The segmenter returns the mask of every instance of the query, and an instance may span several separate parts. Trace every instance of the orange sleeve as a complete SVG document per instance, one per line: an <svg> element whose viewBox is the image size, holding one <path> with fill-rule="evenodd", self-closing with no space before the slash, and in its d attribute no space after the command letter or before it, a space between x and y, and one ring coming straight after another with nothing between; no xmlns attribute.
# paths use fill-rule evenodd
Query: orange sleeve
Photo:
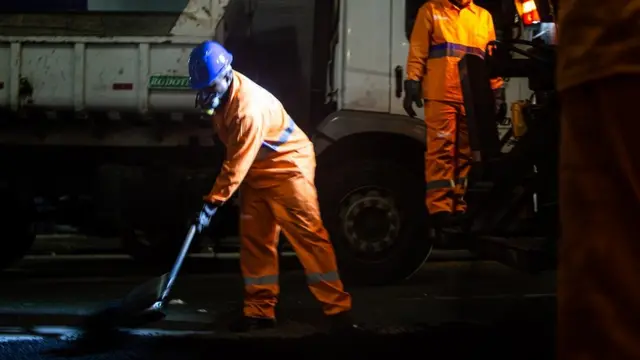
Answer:
<svg viewBox="0 0 640 360"><path fill-rule="evenodd" d="M407 59L406 71L408 80L412 80L421 81L425 73L426 67L426 61L428 57L430 45L430 41L433 29L432 16L431 10L429 3L425 3L418 11L414 25L410 37L409 51Z"/></svg>
<svg viewBox="0 0 640 360"><path fill-rule="evenodd" d="M488 22L487 26L488 36L488 42L496 41L496 37L493 20L491 14L487 12L487 16ZM491 88L494 90L499 88L503 86L504 82L502 78L501 77L497 77L490 80L491 84ZM489 51L491 51L491 47L490 46Z"/></svg>
<svg viewBox="0 0 640 360"><path fill-rule="evenodd" d="M261 147L264 137L262 119L260 115L250 115L246 114L242 116L236 116L228 126L228 138L226 152L226 158L223 164L222 169L216 180L212 190L204 199L214 203L222 203L227 201L238 188L248 172L254 161Z"/></svg>

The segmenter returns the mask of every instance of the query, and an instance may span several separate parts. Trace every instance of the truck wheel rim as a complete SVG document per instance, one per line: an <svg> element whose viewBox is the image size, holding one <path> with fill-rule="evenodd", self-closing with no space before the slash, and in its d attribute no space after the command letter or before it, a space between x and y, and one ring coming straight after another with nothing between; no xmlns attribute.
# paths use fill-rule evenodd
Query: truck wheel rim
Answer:
<svg viewBox="0 0 640 360"><path fill-rule="evenodd" d="M387 252L395 243L401 227L401 217L393 197L388 190L372 187L364 187L351 192L341 201L340 214L343 233L351 249L357 253L367 256L376 256Z"/></svg>

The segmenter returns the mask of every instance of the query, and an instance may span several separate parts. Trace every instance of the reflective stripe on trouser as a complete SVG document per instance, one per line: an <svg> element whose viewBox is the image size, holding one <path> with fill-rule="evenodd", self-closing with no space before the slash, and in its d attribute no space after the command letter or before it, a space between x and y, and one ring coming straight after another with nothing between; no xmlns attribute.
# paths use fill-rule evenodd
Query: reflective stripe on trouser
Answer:
<svg viewBox="0 0 640 360"><path fill-rule="evenodd" d="M430 214L441 212L466 211L467 205L464 199L470 167L471 153L469 142L464 106L458 103L451 103L436 101L425 101L426 140L427 150L425 157L425 176L427 187L425 203Z"/></svg>
<svg viewBox="0 0 640 360"><path fill-rule="evenodd" d="M344 290L338 272L334 250L321 220L315 187L309 180L300 175L282 182L271 188L257 189L243 185L241 192L241 217L240 221L241 249L240 253L242 274L245 280L245 296L244 315L252 317L275 317L275 307L279 293L278 278L278 259L277 246L280 227L284 231L305 270L309 287L314 296L322 303L325 314L332 315L351 309L351 296Z"/></svg>

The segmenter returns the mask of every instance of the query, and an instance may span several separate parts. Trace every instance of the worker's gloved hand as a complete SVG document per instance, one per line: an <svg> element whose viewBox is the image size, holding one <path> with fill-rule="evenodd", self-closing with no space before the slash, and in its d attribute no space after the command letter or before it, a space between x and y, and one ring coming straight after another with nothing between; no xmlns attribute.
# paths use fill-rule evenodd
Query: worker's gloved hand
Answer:
<svg viewBox="0 0 640 360"><path fill-rule="evenodd" d="M423 104L421 90L421 85L419 81L413 80L405 80L404 84L405 96L403 100L403 106L407 114L412 117L416 117L417 115L413 108L414 103L418 108L422 108Z"/></svg>
<svg viewBox="0 0 640 360"><path fill-rule="evenodd" d="M199 214L195 221L195 224L197 232L200 233L210 225L211 219L217 210L219 206L210 202L205 202L202 209Z"/></svg>

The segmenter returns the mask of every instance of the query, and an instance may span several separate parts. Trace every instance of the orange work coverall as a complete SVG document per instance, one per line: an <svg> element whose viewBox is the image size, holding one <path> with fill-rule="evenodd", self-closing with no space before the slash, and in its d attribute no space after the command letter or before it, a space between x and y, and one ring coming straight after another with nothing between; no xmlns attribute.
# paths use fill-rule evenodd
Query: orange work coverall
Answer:
<svg viewBox="0 0 640 360"><path fill-rule="evenodd" d="M562 103L560 163L560 209L562 232L559 248L558 291L558 359L602 360L640 359L640 140L640 121L636 105L640 95L640 0L617 0L604 3L597 0L559 0L558 33L557 85Z"/></svg>
<svg viewBox="0 0 640 360"><path fill-rule="evenodd" d="M467 205L464 199L470 167L471 154L457 62L466 54L473 54L484 57L486 45L496 39L492 17L489 12L470 1L460 1L468 5L459 8L447 0L433 0L427 2L419 9L411 35L407 65L407 80L422 81L422 94L425 101L426 144L428 148L425 155L426 205L430 214L443 213L465 213ZM499 89L503 83L502 79L491 79L491 89Z"/></svg>
<svg viewBox="0 0 640 360"><path fill-rule="evenodd" d="M228 103L216 112L213 117L214 125L227 150L226 159L213 187L206 200L215 203L226 202L242 183L240 191L241 212L240 227L241 244L240 259L245 286L244 316L258 318L274 318L279 289L278 276L279 271L277 245L281 228L286 235L305 269L309 287L314 296L322 303L325 314L331 316L351 309L351 295L344 291L338 272L334 250L320 216L319 206L314 181L316 163L313 145L305 134L289 116L281 104L274 96L239 72L235 71Z"/></svg>

